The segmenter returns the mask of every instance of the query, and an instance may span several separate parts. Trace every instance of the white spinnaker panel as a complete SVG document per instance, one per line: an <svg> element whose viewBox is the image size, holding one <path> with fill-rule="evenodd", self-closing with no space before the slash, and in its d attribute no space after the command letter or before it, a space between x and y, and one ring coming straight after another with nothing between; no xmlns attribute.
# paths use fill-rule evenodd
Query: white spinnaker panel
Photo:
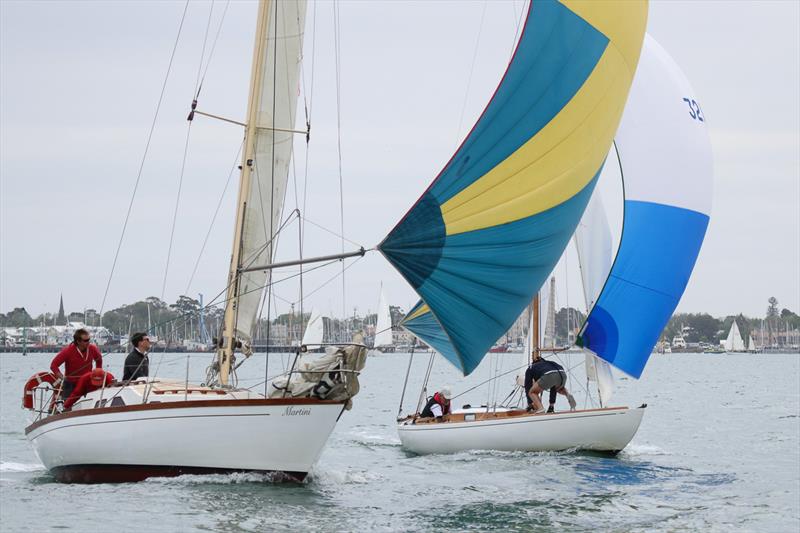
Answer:
<svg viewBox="0 0 800 533"><path fill-rule="evenodd" d="M252 140L255 146L251 183L244 215L240 266L245 267L272 263L275 242L274 237L280 225L293 143L293 133L274 129L293 130L295 122L304 31L306 6L305 0L282 0L269 3L270 13L267 20L266 43L260 86L260 103L256 121L258 129ZM240 277L236 325L236 337L250 342L264 288L270 281L269 271L243 273Z"/></svg>
<svg viewBox="0 0 800 533"><path fill-rule="evenodd" d="M600 293L613 264L613 255L611 233L608 220L599 190L596 189L590 200L573 237L579 261L585 303L587 311L591 309ZM613 395L614 381L610 365L589 351L585 351L585 364L587 379L597 382L601 405L607 405Z"/></svg>
<svg viewBox="0 0 800 533"><path fill-rule="evenodd" d="M591 310L609 274L613 260L612 240L610 228L604 205L598 189L596 189L590 200L573 236L579 262L584 298L587 311Z"/></svg>
<svg viewBox="0 0 800 533"><path fill-rule="evenodd" d="M705 122L705 115L694 97L695 93L686 77L670 55L648 34L645 39L636 75L616 137L617 146L625 175L625 199L650 202L678 207L709 215L711 210L713 180L695 178L713 175L713 165L708 134L705 127L686 128L687 116L700 123ZM672 83L649 83L647 81L669 79ZM647 179L627 179L629 175Z"/></svg>
<svg viewBox="0 0 800 533"><path fill-rule="evenodd" d="M305 330L301 344L310 345L317 345L323 343L324 333L324 321L322 316L317 310L312 310L310 318Z"/></svg>
<svg viewBox="0 0 800 533"><path fill-rule="evenodd" d="M382 288L381 287L376 324L376 330L374 342L374 347L385 346L391 346L393 342L391 326L391 316L388 301Z"/></svg>

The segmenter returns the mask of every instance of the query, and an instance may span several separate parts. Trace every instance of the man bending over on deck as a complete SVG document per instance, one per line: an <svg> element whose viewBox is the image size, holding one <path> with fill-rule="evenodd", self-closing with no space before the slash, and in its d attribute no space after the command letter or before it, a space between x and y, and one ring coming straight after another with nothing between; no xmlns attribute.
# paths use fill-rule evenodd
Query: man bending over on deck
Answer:
<svg viewBox="0 0 800 533"><path fill-rule="evenodd" d="M428 401L421 413L420 417L424 418L429 417L435 417L437 421L442 421L444 416L450 414L450 401L452 394L449 387L445 387L440 391L435 393Z"/></svg>
<svg viewBox="0 0 800 533"><path fill-rule="evenodd" d="M567 379L567 375L562 366L555 362L544 360L538 352L533 355L533 362L526 371L524 387L528 397L529 405L528 409L537 412L544 410L539 395L545 390L549 390L549 404L548 413L554 412L557 392L567 397L571 410L575 410L576 404L574 398L567 390L565 386Z"/></svg>
<svg viewBox="0 0 800 533"><path fill-rule="evenodd" d="M133 349L130 354L126 357L124 365L123 382L131 381L143 377L148 377L149 371L149 360L147 355L151 346L150 340L146 333L136 333L131 336L131 342Z"/></svg>
<svg viewBox="0 0 800 533"><path fill-rule="evenodd" d="M113 375L105 371L101 368L96 368L90 372L84 374L78 381L73 391L64 403L64 409L69 410L75 403L78 399L85 395L102 387L110 385L114 380Z"/></svg>
<svg viewBox="0 0 800 533"><path fill-rule="evenodd" d="M52 361L50 367L51 372L58 377L63 377L61 396L62 400L68 398L81 376L92 370L92 362L95 361L97 368L102 368L102 356L96 345L90 343L91 338L89 332L82 328L75 331L73 337L74 341L60 351ZM60 372L59 368L63 363L65 367L64 375Z"/></svg>

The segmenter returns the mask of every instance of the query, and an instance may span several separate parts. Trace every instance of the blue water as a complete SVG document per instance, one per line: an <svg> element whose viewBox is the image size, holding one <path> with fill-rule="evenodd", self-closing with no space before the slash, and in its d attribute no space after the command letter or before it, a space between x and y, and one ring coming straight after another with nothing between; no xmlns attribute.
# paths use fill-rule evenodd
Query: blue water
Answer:
<svg viewBox="0 0 800 533"><path fill-rule="evenodd" d="M366 531L488 531L614 530L799 531L800 522L800 355L704 355L676 354L652 357L641 380L619 379L613 405L649 403L639 433L617 458L585 453L532 453L470 452L438 456L413 456L402 451L394 426L408 354L388 354L368 358L353 411L345 412L317 466L304 484L272 484L256 474L193 476L114 485L64 485L55 482L42 467L23 435L28 413L20 408L22 385L28 376L49 366L50 354L0 354L0 531L46 531ZM434 365L431 381L434 386L450 384L456 394L496 373L508 371L521 363L521 354L500 355L499 372L489 359L467 380L459 380L457 372L441 359ZM184 378L187 355L165 354L159 366L157 354L150 366L162 376ZM240 383L250 386L264 380L264 356L245 362ZM417 396L428 355L416 354L408 396ZM491 395L484 386L456 399L456 403L484 403ZM192 355L192 375L199 380L209 356ZM501 398L512 389L512 374L499 379L496 394ZM107 367L120 372L123 354L107 356ZM576 379L570 385L581 406L586 396ZM272 355L270 375L286 363ZM581 358L569 356L568 364L580 370Z"/></svg>

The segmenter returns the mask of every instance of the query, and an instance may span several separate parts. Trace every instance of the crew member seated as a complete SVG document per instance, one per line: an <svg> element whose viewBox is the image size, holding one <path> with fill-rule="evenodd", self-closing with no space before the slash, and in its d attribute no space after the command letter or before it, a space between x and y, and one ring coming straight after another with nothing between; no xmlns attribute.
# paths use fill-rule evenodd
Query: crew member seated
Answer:
<svg viewBox="0 0 800 533"><path fill-rule="evenodd" d="M430 398L422 411L420 415L422 418L435 417L437 421L442 422L444 416L450 414L450 401L453 396L449 387L444 387Z"/></svg>
<svg viewBox="0 0 800 533"><path fill-rule="evenodd" d="M64 403L64 409L68 410L83 396L102 387L110 385L114 380L114 376L101 368L96 368L89 372L83 374L78 381L73 391Z"/></svg>

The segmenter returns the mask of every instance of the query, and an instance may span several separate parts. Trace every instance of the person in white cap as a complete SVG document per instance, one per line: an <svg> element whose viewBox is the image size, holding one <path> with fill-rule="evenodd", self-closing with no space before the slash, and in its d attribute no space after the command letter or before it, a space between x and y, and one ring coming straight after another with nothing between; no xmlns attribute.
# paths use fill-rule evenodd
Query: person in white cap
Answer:
<svg viewBox="0 0 800 533"><path fill-rule="evenodd" d="M419 416L424 417L435 417L438 421L442 421L444 416L450 414L450 401L452 397L451 389L448 387L444 387L430 398Z"/></svg>

